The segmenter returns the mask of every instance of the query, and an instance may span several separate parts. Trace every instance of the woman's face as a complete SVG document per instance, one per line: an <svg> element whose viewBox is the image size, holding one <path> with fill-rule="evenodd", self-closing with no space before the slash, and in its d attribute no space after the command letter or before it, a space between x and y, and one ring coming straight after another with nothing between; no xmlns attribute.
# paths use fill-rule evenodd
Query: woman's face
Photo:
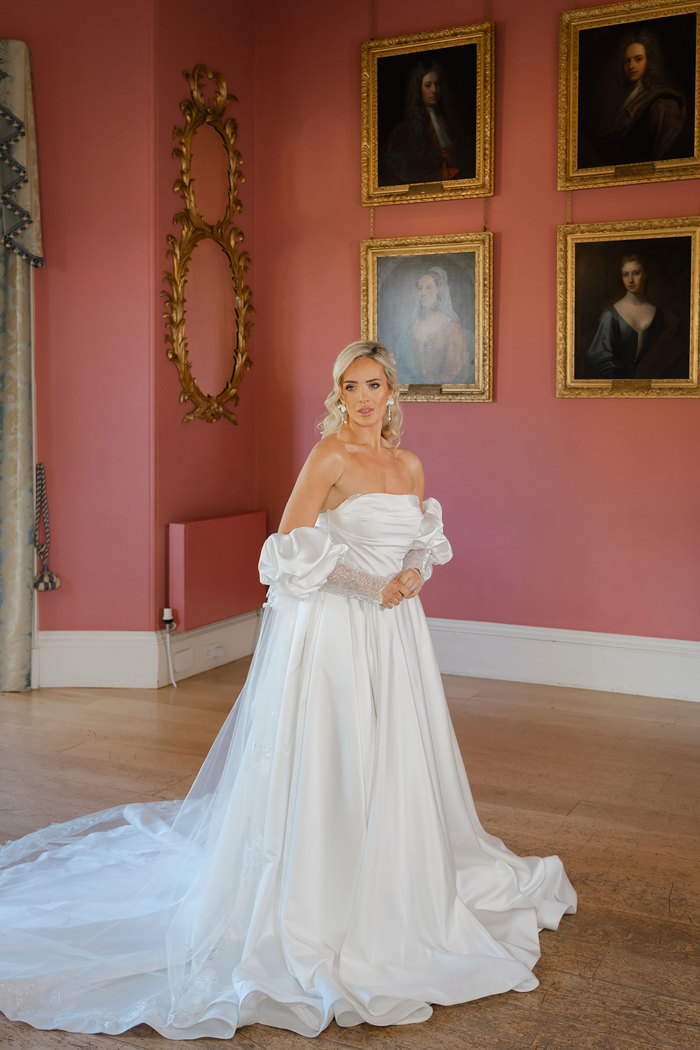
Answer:
<svg viewBox="0 0 700 1050"><path fill-rule="evenodd" d="M438 295L438 289L434 276L426 274L421 277L418 282L418 295L419 303L422 309L434 309L437 307Z"/></svg>
<svg viewBox="0 0 700 1050"><path fill-rule="evenodd" d="M387 400L392 394L382 365L370 358L358 358L346 369L341 382L341 398L347 409L349 422L362 426L375 424L383 420Z"/></svg>
<svg viewBox="0 0 700 1050"><path fill-rule="evenodd" d="M437 106L439 102L440 92L440 84L438 72L431 71L424 75L421 82L422 100L425 105L431 107Z"/></svg>
<svg viewBox="0 0 700 1050"><path fill-rule="evenodd" d="M621 272L623 283L627 291L634 294L640 293L643 289L646 277L646 274L643 266L638 260L631 260L623 263Z"/></svg>
<svg viewBox="0 0 700 1050"><path fill-rule="evenodd" d="M635 84L639 81L646 71L647 62L646 50L644 44L634 43L628 46L625 52L624 59L624 67L625 75L628 81Z"/></svg>

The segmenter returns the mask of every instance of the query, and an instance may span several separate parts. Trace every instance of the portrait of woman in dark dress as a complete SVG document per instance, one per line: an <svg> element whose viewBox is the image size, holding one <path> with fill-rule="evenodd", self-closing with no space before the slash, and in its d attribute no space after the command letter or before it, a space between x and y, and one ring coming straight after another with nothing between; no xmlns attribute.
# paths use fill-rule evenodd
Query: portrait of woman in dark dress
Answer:
<svg viewBox="0 0 700 1050"><path fill-rule="evenodd" d="M428 53L424 55L413 65L408 76L402 119L390 131L379 156L379 185L391 185L446 181L456 179L474 178L475 172L475 155L473 135L468 143L455 106L443 66Z"/></svg>
<svg viewBox="0 0 700 1050"><path fill-rule="evenodd" d="M663 311L648 298L646 290L648 269L647 261L640 254L629 254L622 257L619 270L626 293L602 312L597 330L587 353L588 360L600 377L613 379L656 378L677 377L676 367L682 354L676 338L678 320L671 311Z"/></svg>

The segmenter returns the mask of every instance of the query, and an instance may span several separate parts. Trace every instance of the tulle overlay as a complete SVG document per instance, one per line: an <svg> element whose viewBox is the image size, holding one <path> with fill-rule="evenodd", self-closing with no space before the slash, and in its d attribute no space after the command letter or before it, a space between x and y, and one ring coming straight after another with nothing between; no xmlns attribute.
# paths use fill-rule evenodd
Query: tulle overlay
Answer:
<svg viewBox="0 0 700 1050"><path fill-rule="evenodd" d="M230 1038L239 1026L259 1022L314 1036L334 1018L340 1025L410 1023L428 1018L432 1003L448 1004L538 984L531 971L539 956L538 929L557 926L562 913L575 911L576 897L558 858L518 858L479 824L453 732L420 599L405 600L396 610L321 589L338 562L383 577L400 571L407 550L419 551L424 576L451 556L436 502L407 495L363 494L320 517L316 526L268 538L261 557L261 577L271 588L248 681L184 802L128 805L41 830L0 850L0 1007L8 1016L42 1028L119 1033L143 1021L170 1039Z"/></svg>

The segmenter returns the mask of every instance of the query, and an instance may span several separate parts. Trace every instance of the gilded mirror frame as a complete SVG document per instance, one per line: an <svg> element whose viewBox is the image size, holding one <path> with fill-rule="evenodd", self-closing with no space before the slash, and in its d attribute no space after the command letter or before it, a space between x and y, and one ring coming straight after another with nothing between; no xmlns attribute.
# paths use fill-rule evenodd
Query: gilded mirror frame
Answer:
<svg viewBox="0 0 700 1050"><path fill-rule="evenodd" d="M162 292L167 307L165 311L167 356L176 366L181 384L180 403L190 401L194 407L183 416L183 423L198 418L208 422L224 419L236 424L236 416L226 405L238 403L238 389L243 373L252 365L246 349L252 323L253 308L250 289L244 279L250 265L249 252L239 249L245 235L234 223L234 216L243 209L237 189L243 179L241 153L235 148L238 126L235 118L225 115L230 101L238 101L227 89L223 76L198 63L190 73L184 72L191 94L179 104L184 116L184 127L174 127L172 136L179 141L172 154L180 163L180 174L173 187L174 192L181 194L184 208L173 216L173 224L181 227L178 237L169 233L167 256L172 260L172 270L162 274L170 289ZM194 249L205 239L213 240L224 253L230 268L234 287L236 327L231 376L218 394L204 394L193 373L186 334L186 289L189 267ZM206 222L197 205L192 170L192 145L197 129L209 125L219 136L226 152L228 184L225 214L213 223ZM207 102L202 89L202 77L215 81L214 101Z"/></svg>

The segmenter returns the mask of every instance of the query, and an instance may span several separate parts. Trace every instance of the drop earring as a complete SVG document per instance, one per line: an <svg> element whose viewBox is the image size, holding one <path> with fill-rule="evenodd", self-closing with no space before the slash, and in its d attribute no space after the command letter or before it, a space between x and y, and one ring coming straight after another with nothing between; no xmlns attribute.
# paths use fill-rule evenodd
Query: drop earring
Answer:
<svg viewBox="0 0 700 1050"><path fill-rule="evenodd" d="M347 414L347 408L343 402L339 402L339 408L344 420Z"/></svg>
<svg viewBox="0 0 700 1050"><path fill-rule="evenodd" d="M392 407L391 407L394 403L394 397L387 399L386 406L387 404L387 410L388 414L387 421L390 425L392 418Z"/></svg>

